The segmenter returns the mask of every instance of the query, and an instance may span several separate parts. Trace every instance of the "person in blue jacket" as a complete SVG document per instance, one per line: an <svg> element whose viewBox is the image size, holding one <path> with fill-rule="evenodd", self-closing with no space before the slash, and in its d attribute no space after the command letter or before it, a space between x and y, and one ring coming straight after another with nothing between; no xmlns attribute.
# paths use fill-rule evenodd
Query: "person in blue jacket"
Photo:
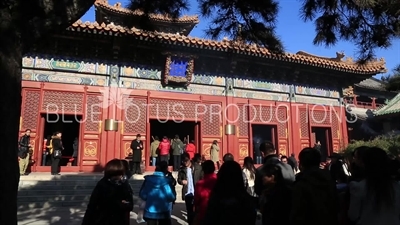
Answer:
<svg viewBox="0 0 400 225"><path fill-rule="evenodd" d="M144 219L148 225L171 225L171 203L175 201L176 197L175 193L171 188L173 180L169 177L165 176L161 168L157 166L155 171L152 175L148 175L144 177L144 182L139 193L139 197L146 202L143 214Z"/></svg>

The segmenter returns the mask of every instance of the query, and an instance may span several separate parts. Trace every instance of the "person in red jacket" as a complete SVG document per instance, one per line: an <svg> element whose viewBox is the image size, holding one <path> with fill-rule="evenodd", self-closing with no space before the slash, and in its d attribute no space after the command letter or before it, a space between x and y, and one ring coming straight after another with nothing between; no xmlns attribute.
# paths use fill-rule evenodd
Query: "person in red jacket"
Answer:
<svg viewBox="0 0 400 225"><path fill-rule="evenodd" d="M164 161L168 162L169 158L169 154L171 146L171 145L167 137L165 135L160 143L158 149L159 147L159 156L160 162L163 161Z"/></svg>
<svg viewBox="0 0 400 225"><path fill-rule="evenodd" d="M188 153L190 157L190 159L193 159L196 152L196 147L194 143L195 143L194 140L191 140L189 144L186 145L186 153Z"/></svg>
<svg viewBox="0 0 400 225"><path fill-rule="evenodd" d="M217 176L215 173L215 167L214 162L210 160L206 160L202 165L201 164L204 175L203 179L197 182L195 187L194 196L194 206L196 215L194 224L201 224L206 212L210 195L211 192L214 187L217 180Z"/></svg>

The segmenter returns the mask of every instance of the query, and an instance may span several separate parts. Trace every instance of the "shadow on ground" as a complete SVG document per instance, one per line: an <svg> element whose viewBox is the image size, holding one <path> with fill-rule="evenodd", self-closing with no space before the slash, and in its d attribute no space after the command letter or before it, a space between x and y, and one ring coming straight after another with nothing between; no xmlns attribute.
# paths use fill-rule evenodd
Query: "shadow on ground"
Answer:
<svg viewBox="0 0 400 225"><path fill-rule="evenodd" d="M21 178L19 187L18 206L18 225L75 225L81 224L90 195L97 182L103 176L100 173L96 174L93 173L89 174L64 174L60 176L51 176L47 174L33 173L28 176ZM186 214L185 205L179 198L174 207L172 219L173 225L185 225ZM136 195L137 194L143 182L143 176L134 177L129 181ZM137 224L136 219L139 206L135 205L134 212L131 213L131 225ZM176 191L180 192L180 186L178 186Z"/></svg>
<svg viewBox="0 0 400 225"><path fill-rule="evenodd" d="M47 224L56 225L80 225L85 212L85 208L68 207L67 209L58 208L48 209L38 209L26 211L18 215L18 225L49 225ZM172 218L172 225L187 225L186 221L186 212L184 203L177 203L174 208ZM131 225L135 225L138 224L136 221L138 209L136 205L134 211L135 212L131 212ZM139 223L142 224L146 223Z"/></svg>

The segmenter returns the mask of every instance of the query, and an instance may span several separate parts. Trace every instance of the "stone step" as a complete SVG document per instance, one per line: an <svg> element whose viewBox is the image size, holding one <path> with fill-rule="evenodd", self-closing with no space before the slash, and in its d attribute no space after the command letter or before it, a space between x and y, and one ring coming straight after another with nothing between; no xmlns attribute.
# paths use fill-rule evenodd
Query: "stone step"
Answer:
<svg viewBox="0 0 400 225"><path fill-rule="evenodd" d="M94 181L99 180L103 177L103 173L62 173L61 175L57 176L51 175L47 173L32 173L27 176L22 176L20 177L20 181L31 180L29 181L36 180L42 181L47 180L92 180ZM152 174L153 173L145 173L141 175L133 175L132 178L134 179L143 180L144 176Z"/></svg>
<svg viewBox="0 0 400 225"><path fill-rule="evenodd" d="M18 194L20 196L53 196L62 194L66 195L81 194L90 195L92 192L95 186L78 186L74 185L70 186L68 185L64 185L66 186L35 186L31 188L27 188L19 189ZM138 194L140 190L141 186L140 185L138 186L132 186L132 187L134 194ZM180 185L175 187L178 195L180 194L181 186Z"/></svg>
<svg viewBox="0 0 400 225"><path fill-rule="evenodd" d="M75 186L82 187L95 187L98 181L74 181L70 180L72 181L24 181L20 182L18 188L22 190L25 189L29 189L37 187L44 188L48 188L52 187L61 188L65 186L69 187L70 188ZM133 187L139 187L143 184L143 180L129 180L129 184Z"/></svg>
<svg viewBox="0 0 400 225"><path fill-rule="evenodd" d="M60 194L62 195L52 196L19 196L17 200L17 202L25 203L28 202L57 202L59 201L64 202L75 201L88 202L90 198L90 194L88 195L70 195Z"/></svg>
<svg viewBox="0 0 400 225"><path fill-rule="evenodd" d="M77 190L69 189L65 189L45 190L34 190L32 189L19 191L18 194L19 197L36 196L48 197L50 196L69 195L74 195L78 194L83 195L91 195L92 191L93 191L93 187L86 189L75 189Z"/></svg>
<svg viewBox="0 0 400 225"><path fill-rule="evenodd" d="M57 176L52 175L45 173L32 173L27 176L21 176L19 181L23 181L27 180L31 181L35 180L39 181L52 180L93 180L93 181L101 179L104 176L101 174L84 174L76 173L64 174Z"/></svg>
<svg viewBox="0 0 400 225"><path fill-rule="evenodd" d="M64 174L60 176L53 176L46 173L35 173L21 177L19 185L18 200L18 209L32 209L58 207L86 207L96 183L104 176L101 174L90 174L74 173ZM139 192L144 180L144 175L134 175L129 181L135 195ZM176 188L177 192L177 202L181 202L181 186L178 184ZM136 203L138 198L134 195L135 201Z"/></svg>
<svg viewBox="0 0 400 225"><path fill-rule="evenodd" d="M92 192L95 186L55 186L43 187L37 186L32 188L26 189L22 189L18 191L18 196L50 196L63 195L61 194L68 195L78 194L85 195L90 195ZM138 194L140 190L140 186L135 187L133 185L132 187L134 194ZM176 190L178 195L180 194L181 186L176 186Z"/></svg>
<svg viewBox="0 0 400 225"><path fill-rule="evenodd" d="M86 208L88 203L88 201L47 201L45 202L18 202L18 209L21 210L31 209L52 208L72 207L81 207ZM182 198L178 198L175 203L183 203L185 202L180 199ZM137 202L135 204L137 207Z"/></svg>
<svg viewBox="0 0 400 225"><path fill-rule="evenodd" d="M18 203L18 209L19 211L31 209L44 209L55 208L60 209L65 207L67 209L71 208L69 207L85 208L85 210L87 206L87 202L77 201L56 201L52 202L48 201L46 202L40 202L22 203Z"/></svg>
<svg viewBox="0 0 400 225"><path fill-rule="evenodd" d="M71 196L69 197L63 196L64 198L61 197L56 200L54 199L50 199L39 201L38 201L34 199L22 199L18 198L18 202L17 202L19 210L34 209L44 208L42 209L54 208L70 207L83 208L87 207L89 201L90 195L86 196ZM182 203L185 202L181 200L181 196L177 196L176 204L177 203ZM134 202L136 206L137 206L139 200L137 196L134 196ZM82 200L77 200L80 199ZM36 201L31 201L34 200Z"/></svg>
<svg viewBox="0 0 400 225"><path fill-rule="evenodd" d="M19 187L29 187L27 188L34 186L60 186L69 185L69 186L73 185L77 185L82 186L82 185L89 186L95 186L98 181L71 181L63 181L59 180L61 181L23 181L19 183Z"/></svg>
<svg viewBox="0 0 400 225"><path fill-rule="evenodd" d="M19 192L24 192L34 190L40 191L53 190L94 190L92 189L96 186L94 185L78 185L70 184L66 184L64 185L39 185L27 187L19 187Z"/></svg>
<svg viewBox="0 0 400 225"><path fill-rule="evenodd" d="M47 208L46 211L49 212L66 213L70 214L81 213L85 213L86 209L86 207L65 207L57 208L59 207L55 207L53 208ZM29 211L30 214L35 215L39 215L44 212L40 209L33 209ZM19 210L17 213L18 217L19 215L23 216L28 211L23 211ZM53 215L49 215L50 217Z"/></svg>
<svg viewBox="0 0 400 225"><path fill-rule="evenodd" d="M63 174L57 176L51 175L47 173L32 173L27 176L21 176L20 179L21 181L28 180L41 180L39 181L48 180L99 180L103 177L103 173L61 173ZM136 174L132 176L132 180L133 179L143 180L145 175L149 175L153 174L150 172L146 172L146 173L139 175ZM177 177L177 172L172 173L175 178Z"/></svg>
<svg viewBox="0 0 400 225"><path fill-rule="evenodd" d="M20 181L19 186L26 186L43 185L61 185L70 183L77 184L85 184L96 185L97 183L100 179L92 180L81 180L77 179L73 180L64 180L61 179L57 180L24 180ZM145 180L143 179L129 179L129 182L132 183L141 183Z"/></svg>

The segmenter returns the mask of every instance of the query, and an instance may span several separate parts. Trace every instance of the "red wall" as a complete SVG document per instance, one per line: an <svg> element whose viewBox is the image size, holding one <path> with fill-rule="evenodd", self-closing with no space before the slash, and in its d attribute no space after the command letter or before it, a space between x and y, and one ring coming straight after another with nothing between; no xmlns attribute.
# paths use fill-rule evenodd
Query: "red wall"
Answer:
<svg viewBox="0 0 400 225"><path fill-rule="evenodd" d="M125 158L129 152L130 142L135 138L136 134L141 134L145 145L143 158L148 164L150 141L150 125L149 120L153 118L166 119L167 115L166 107L161 107L157 113L152 105L182 104L185 120L197 120L200 124L200 137L197 144L200 152L208 158L212 141L219 140L221 147L221 156L228 152L234 154L237 160L242 161L247 155L252 156L251 124L261 124L264 119L259 117L271 118L269 124L276 125L277 150L281 153L287 155L293 152L297 154L302 148L312 145L311 136L311 126L327 127L331 128L332 138L332 150L339 150L341 146L347 144L347 127L345 122L340 123L332 116L318 124L306 119L313 116L318 117L325 111L330 115L329 108L316 110L312 113L309 106L303 105L296 105L286 102L278 102L228 97L140 90L131 89L127 97L117 89L93 86L89 86L23 81L23 97L20 128L21 133L28 128L32 130L32 144L34 148L33 160L40 161L44 128L44 118L40 115L46 112L47 108L54 110L58 107L58 114L80 114L86 122L81 123L79 163L79 167L64 167L62 171L98 171L109 160L115 158ZM115 119L120 121L118 131L104 131L104 119ZM93 106L97 104L107 104L100 101L105 90L109 95L109 99L117 99L117 105L98 107ZM236 126L236 135L224 135L224 127L230 122ZM196 115L196 104L200 104L207 110L203 113ZM51 168L34 165L32 171L47 171ZM125 110L120 105L127 105L128 100L136 105ZM213 115L210 111L217 112L219 107L223 111L218 115ZM179 120L179 114L169 114L169 116ZM344 113L344 108L336 107L336 111ZM140 117L132 118L139 113ZM243 121L245 117L250 122ZM50 108L45 106L50 104Z"/></svg>

